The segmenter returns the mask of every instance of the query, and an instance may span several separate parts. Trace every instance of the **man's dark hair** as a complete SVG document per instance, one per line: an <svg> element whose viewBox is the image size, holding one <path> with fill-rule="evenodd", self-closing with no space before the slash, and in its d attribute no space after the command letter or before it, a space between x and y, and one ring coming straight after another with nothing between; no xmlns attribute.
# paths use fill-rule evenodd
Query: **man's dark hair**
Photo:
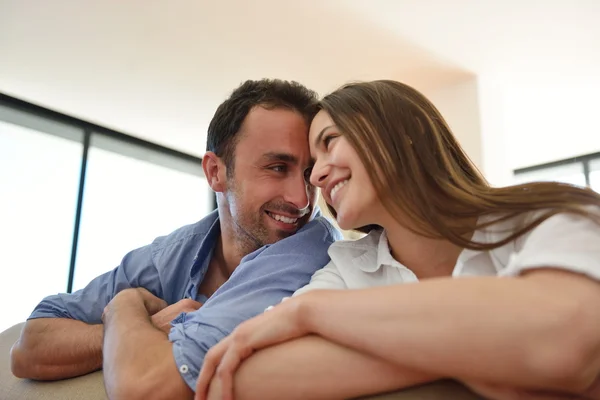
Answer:
<svg viewBox="0 0 600 400"><path fill-rule="evenodd" d="M238 133L245 118L253 107L258 106L268 109L276 109L281 108L295 111L302 115L309 125L317 110L318 98L317 93L296 82L276 79L263 79L261 80L247 80L234 90L228 99L223 102L217 109L209 125L207 135L207 151L212 151L219 157L223 159L229 174L233 171L235 147L239 139Z"/></svg>

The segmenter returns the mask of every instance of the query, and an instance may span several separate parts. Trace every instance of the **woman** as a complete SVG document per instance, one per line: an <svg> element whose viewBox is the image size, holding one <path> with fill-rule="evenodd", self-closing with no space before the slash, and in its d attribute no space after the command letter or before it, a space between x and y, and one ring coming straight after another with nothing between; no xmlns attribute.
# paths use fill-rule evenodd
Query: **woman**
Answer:
<svg viewBox="0 0 600 400"><path fill-rule="evenodd" d="M392 80L347 85L325 97L309 131L310 149L315 161L310 180L319 188L342 229L359 229L369 234L356 242L337 242L330 249L331 263L313 277L310 284L290 299L242 325L208 353L198 381L197 398L205 398L208 387L224 399L231 399L234 382L237 398L245 396L244 381L268 360L284 359L270 373L277 377L260 384L281 391L297 391L297 398L344 398L399 388L443 378L457 379L489 398L600 398L598 380L600 372L600 195L593 191L559 183L534 183L502 188L491 188L464 153L437 109L420 92ZM304 365L298 360L315 348L320 356L313 369L324 363L330 373L343 379L318 381L319 375L285 385L279 383L289 362ZM279 396L292 399L292 392Z"/></svg>

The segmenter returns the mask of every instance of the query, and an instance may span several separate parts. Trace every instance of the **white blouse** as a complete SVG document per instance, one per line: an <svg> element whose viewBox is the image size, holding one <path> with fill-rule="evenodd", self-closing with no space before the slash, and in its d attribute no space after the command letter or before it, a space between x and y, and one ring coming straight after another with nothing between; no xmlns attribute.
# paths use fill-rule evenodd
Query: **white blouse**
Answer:
<svg viewBox="0 0 600 400"><path fill-rule="evenodd" d="M600 281L600 225L591 219L572 214L563 213L550 217L537 227L515 240L489 251L477 251L465 249L461 252L452 274L453 277L472 276L516 276L526 270L551 267L583 274ZM315 289L355 289L419 281L415 274L392 257L389 249L386 232L382 230L374 230L364 237L353 241L338 241L331 245L328 251L331 258L330 263L314 274L309 284L294 293L296 295ZM532 220L537 214L529 213L475 232L472 239L476 242L490 243L499 241L512 233L522 224Z"/></svg>

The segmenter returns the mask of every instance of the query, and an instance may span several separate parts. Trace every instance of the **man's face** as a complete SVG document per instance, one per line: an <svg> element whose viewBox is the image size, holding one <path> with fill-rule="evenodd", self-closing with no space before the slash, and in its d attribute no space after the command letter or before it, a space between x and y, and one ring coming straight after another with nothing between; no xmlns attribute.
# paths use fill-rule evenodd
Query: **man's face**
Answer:
<svg viewBox="0 0 600 400"><path fill-rule="evenodd" d="M224 194L231 217L232 228L248 251L270 244L293 234L310 220L316 198L316 192L314 187L307 183L307 173L310 166L310 155L308 143L308 127L303 117L297 112L284 109L274 109L270 110L260 107L254 107L248 114L241 127L239 140L235 148L233 167L233 175L229 174L227 181L227 188Z"/></svg>

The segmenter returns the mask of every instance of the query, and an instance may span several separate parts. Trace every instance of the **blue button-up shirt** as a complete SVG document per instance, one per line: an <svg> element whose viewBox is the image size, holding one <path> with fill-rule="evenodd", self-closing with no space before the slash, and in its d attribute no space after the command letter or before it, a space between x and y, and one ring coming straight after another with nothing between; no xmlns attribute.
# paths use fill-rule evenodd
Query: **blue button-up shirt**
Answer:
<svg viewBox="0 0 600 400"><path fill-rule="evenodd" d="M169 337L173 345L173 352L178 369L186 382L193 390L205 355L210 348L230 333L240 323L263 312L265 308L278 302L309 282L313 273L329 262L327 251L330 244L341 238L341 234L320 213L294 235L259 249L243 258L228 280L208 299L198 294L198 288L208 268L220 231L218 215L215 211L197 223L183 227L166 236L155 239L152 244L132 251L125 256L118 267L92 280L85 288L71 294L59 294L46 297L34 310L29 319L52 317L77 319L90 324L100 324L103 309L118 292L126 288L143 287L164 300L170 305L184 298L192 298L204 304L199 310L181 315L173 321Z"/></svg>

